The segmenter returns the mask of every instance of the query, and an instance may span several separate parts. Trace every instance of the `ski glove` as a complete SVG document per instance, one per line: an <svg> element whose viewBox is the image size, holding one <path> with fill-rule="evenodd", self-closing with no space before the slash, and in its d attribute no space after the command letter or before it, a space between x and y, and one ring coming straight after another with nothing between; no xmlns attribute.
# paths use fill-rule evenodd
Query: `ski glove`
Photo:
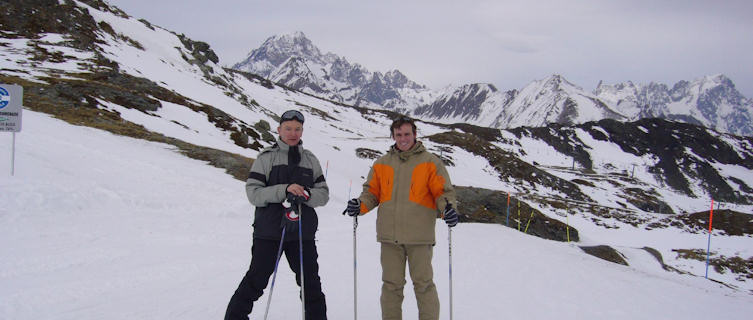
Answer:
<svg viewBox="0 0 753 320"><path fill-rule="evenodd" d="M450 228L456 226L459 220L457 212L452 206L448 203L445 208L443 216L445 217L443 218L446 223Z"/></svg>
<svg viewBox="0 0 753 320"><path fill-rule="evenodd" d="M347 215L352 217L357 216L360 212L360 208L361 204L360 199L356 198L352 198L354 199L349 200L347 204L347 208L343 211L343 214L347 214Z"/></svg>
<svg viewBox="0 0 753 320"><path fill-rule="evenodd" d="M281 219L281 223L280 227L284 229L290 230L294 230L298 227L297 225L300 220L300 214L297 205L292 205L289 201L287 197L282 203L283 209L283 219Z"/></svg>
<svg viewBox="0 0 753 320"><path fill-rule="evenodd" d="M306 189L303 196L300 196L287 192L286 196L286 200L292 205L296 207L300 204L302 204L306 202L310 197L310 193Z"/></svg>

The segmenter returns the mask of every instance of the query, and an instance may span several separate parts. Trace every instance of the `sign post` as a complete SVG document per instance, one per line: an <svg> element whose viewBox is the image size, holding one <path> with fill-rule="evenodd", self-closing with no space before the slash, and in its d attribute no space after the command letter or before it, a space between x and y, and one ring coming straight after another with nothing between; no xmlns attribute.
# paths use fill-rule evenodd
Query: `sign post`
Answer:
<svg viewBox="0 0 753 320"><path fill-rule="evenodd" d="M711 205L709 219L709 231L707 248L707 252L706 269L705 278L708 279L708 270L710 258L710 246L712 231L713 212L714 206L714 202L712 197L711 201Z"/></svg>
<svg viewBox="0 0 753 320"><path fill-rule="evenodd" d="M20 85L16 85L0 84L0 132L12 132L13 134L11 169L11 175L14 175L15 159L15 133L21 131L22 115L23 89Z"/></svg>

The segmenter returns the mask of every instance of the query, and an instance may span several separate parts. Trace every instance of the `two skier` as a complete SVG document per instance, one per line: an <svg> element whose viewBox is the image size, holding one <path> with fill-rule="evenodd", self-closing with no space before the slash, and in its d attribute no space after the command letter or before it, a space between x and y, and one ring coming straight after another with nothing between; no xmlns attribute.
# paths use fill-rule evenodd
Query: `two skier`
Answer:
<svg viewBox="0 0 753 320"><path fill-rule="evenodd" d="M378 159L371 168L360 196L348 201L344 214L351 216L363 215L377 207L377 241L381 243L382 289L380 300L383 319L402 319L402 306L406 264L407 263L419 309L419 319L439 319L439 301L431 263L435 241L435 219L439 213L450 228L458 223L455 193L445 166L439 158L428 152L416 138L416 125L412 119L402 116L390 125L390 134L395 143L387 154ZM301 140L304 118L300 111L290 110L282 114L278 131L280 137L275 145L262 151L252 166L246 185L248 200L256 207L251 265L231 299L224 319L247 319L256 300L261 296L276 266L281 251L285 252L289 265L297 277L298 284L302 286L299 263L303 266L305 319L326 319L326 305L320 282L314 233L317 229L318 219L313 207L325 205L328 200L328 190L319 162L310 151L303 149ZM292 208L302 208L303 213L293 214L303 222L290 223L283 202L289 202ZM303 238L298 238L291 229L296 224ZM295 259L295 252L303 261Z"/></svg>

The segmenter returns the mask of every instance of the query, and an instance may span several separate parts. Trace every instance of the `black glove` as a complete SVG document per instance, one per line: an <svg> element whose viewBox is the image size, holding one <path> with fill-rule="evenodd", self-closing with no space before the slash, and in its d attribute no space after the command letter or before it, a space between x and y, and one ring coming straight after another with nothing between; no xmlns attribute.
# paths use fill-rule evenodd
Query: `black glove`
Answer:
<svg viewBox="0 0 753 320"><path fill-rule="evenodd" d="M347 208L343 211L343 214L347 214L347 215L352 217L357 216L360 212L361 201L357 198L352 198L354 199L349 200L347 204Z"/></svg>
<svg viewBox="0 0 753 320"><path fill-rule="evenodd" d="M306 202L310 197L310 193L306 189L303 196L300 196L287 192L286 196L286 200L297 209L297 206Z"/></svg>
<svg viewBox="0 0 753 320"><path fill-rule="evenodd" d="M443 216L444 216L444 220L448 226L448 227L452 227L456 226L459 220L457 212L452 206L448 203L445 208Z"/></svg>

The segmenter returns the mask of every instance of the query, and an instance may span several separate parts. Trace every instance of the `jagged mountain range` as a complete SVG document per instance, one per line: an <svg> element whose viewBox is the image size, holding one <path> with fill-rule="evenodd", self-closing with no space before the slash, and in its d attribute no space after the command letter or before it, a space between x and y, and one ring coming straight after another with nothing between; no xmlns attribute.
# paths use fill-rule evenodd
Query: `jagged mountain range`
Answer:
<svg viewBox="0 0 753 320"><path fill-rule="evenodd" d="M162 142L191 157L222 168L240 180L246 179L249 164L261 148L274 143L274 126L281 111L296 108L307 116L306 147L348 164L337 170L366 169L374 157L383 153L390 140L385 130L398 111L417 113L395 103L392 109L374 104L349 105L343 95L318 97L310 86L299 87L261 75L223 68L209 45L134 18L104 1L13 0L0 4L4 19L0 25L0 82L23 85L25 109L46 113L69 122L136 138ZM753 205L753 139L716 132L701 126L654 118L625 122L631 118L617 107L596 106L592 108L614 117L575 125L556 124L510 129L491 128L495 122L511 123L525 119L491 113L485 105L496 101L509 107L551 103L553 108L584 110L580 104L602 100L595 94L586 94L560 76L553 76L516 91L501 92L489 84L476 84L459 87L469 94L445 97L459 109L439 117L446 120L466 112L464 101L479 101L474 118L495 119L485 125L421 120L419 135L431 151L440 155L463 185L510 192L515 200L541 217L541 228L563 236L560 214L610 230L624 228L641 232L645 229L700 232L679 221L706 207L706 199L714 197L747 218ZM333 56L319 54L324 67L336 62L356 69L312 69L305 58L284 60L304 68L324 88L338 88L355 102L367 100L355 84L375 84L372 93L392 90L397 95L384 101L423 101L426 107L443 96L411 81L397 71L377 75L349 71L366 69ZM485 197L477 201L470 196L461 198L463 221L498 222L502 197ZM551 112L572 122L586 121L582 113ZM726 255L748 255L744 248L733 248ZM549 93L523 101L529 91ZM300 43L300 47L315 53L315 47ZM473 188L463 188L463 194L474 193ZM335 84L325 81L334 78L343 80ZM357 148L350 147L352 140L361 145Z"/></svg>
<svg viewBox="0 0 753 320"><path fill-rule="evenodd" d="M388 108L405 105L407 97L420 96L420 92L425 92L429 89L410 80L397 69L385 73L369 71L358 63L351 64L346 58L330 53L323 54L301 31L296 33L270 37L258 48L251 51L245 60L233 65L233 69L260 75L272 81L283 84L289 87L343 103L368 106L382 106Z"/></svg>
<svg viewBox="0 0 753 320"><path fill-rule="evenodd" d="M647 84L635 84L628 82L612 85L605 85L600 83L594 91L595 95L631 120L646 118L660 118L701 125L723 132L747 136L753 135L753 100L746 98L736 90L733 82L724 75L702 77L693 81L680 81L670 88L664 84L651 83Z"/></svg>
<svg viewBox="0 0 753 320"><path fill-rule="evenodd" d="M344 58L332 53L323 54L302 32L269 37L260 47L252 50L244 60L233 65L234 69L254 73L290 87L343 103L403 112L422 119L446 123L468 123L495 128L534 127L555 123L570 125L605 119L628 121L654 117L702 125L723 132L749 136L753 135L753 100L745 98L736 90L733 82L724 75L707 76L691 81L681 81L670 87L660 83L636 84L629 82L617 84L601 84L591 93L556 74L533 82L521 89L502 91L490 84L471 84L447 87L441 90L432 90L409 79L397 69L384 74L370 71L358 63L350 63Z"/></svg>

